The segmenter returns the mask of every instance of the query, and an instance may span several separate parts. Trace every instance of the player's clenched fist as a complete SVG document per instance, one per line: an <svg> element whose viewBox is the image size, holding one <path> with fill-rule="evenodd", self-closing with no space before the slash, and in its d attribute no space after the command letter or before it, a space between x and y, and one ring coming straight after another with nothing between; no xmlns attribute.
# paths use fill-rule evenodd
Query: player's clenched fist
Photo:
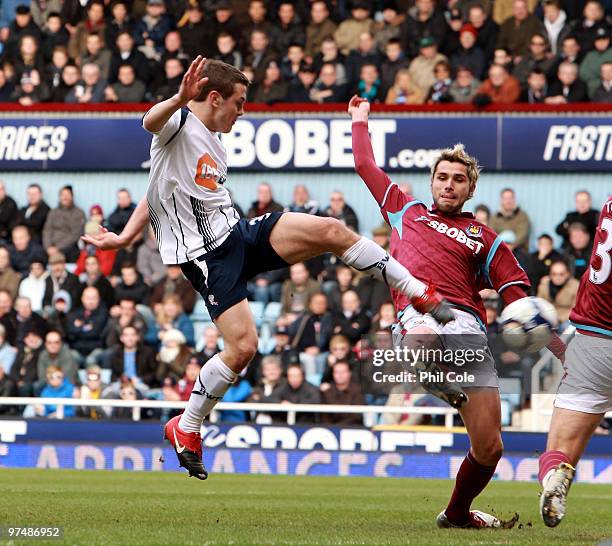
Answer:
<svg viewBox="0 0 612 546"><path fill-rule="evenodd" d="M208 77L202 77L207 59L199 55L190 65L182 80L178 93L181 103L186 104L191 100L196 98L208 81Z"/></svg>
<svg viewBox="0 0 612 546"><path fill-rule="evenodd" d="M367 99L362 98L356 95L354 95L350 100L348 108L348 112L351 116L353 121L367 121L370 109L370 105Z"/></svg>

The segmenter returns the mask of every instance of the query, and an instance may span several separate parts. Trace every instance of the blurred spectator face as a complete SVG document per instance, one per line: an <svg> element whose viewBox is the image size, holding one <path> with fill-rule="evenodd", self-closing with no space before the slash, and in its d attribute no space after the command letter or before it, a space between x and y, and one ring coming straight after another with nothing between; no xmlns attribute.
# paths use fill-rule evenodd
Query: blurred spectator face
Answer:
<svg viewBox="0 0 612 546"><path fill-rule="evenodd" d="M304 382L304 374L300 367L296 366L290 366L287 371L287 382L291 388L296 390L300 388Z"/></svg>
<svg viewBox="0 0 612 546"><path fill-rule="evenodd" d="M52 63L55 67L60 69L65 67L69 59L66 50L62 48L55 48L52 54Z"/></svg>
<svg viewBox="0 0 612 546"><path fill-rule="evenodd" d="M131 320L135 317L136 313L136 303L132 300L126 299L122 299L119 303L120 314L122 318Z"/></svg>
<svg viewBox="0 0 612 546"><path fill-rule="evenodd" d="M30 236L28 230L25 226L16 226L12 231L12 238L14 247L17 251L22 252L26 250L30 242Z"/></svg>
<svg viewBox="0 0 612 546"><path fill-rule="evenodd" d="M267 184L264 183L259 185L257 189L257 199L259 204L265 206L269 204L272 200L272 194L271 187Z"/></svg>
<svg viewBox="0 0 612 546"><path fill-rule="evenodd" d="M491 82L494 87L500 87L506 82L508 75L507 71L501 66L493 65L489 71L489 78Z"/></svg>
<svg viewBox="0 0 612 546"><path fill-rule="evenodd" d="M601 65L600 70L600 75L602 82L612 82L612 63L605 63Z"/></svg>
<svg viewBox="0 0 612 546"><path fill-rule="evenodd" d="M0 69L0 88L4 87L5 85L7 80L6 75L3 69Z"/></svg>
<svg viewBox="0 0 612 546"><path fill-rule="evenodd" d="M102 21L104 16L104 9L102 4L94 3L89 6L88 12L88 19L93 23L98 23Z"/></svg>
<svg viewBox="0 0 612 546"><path fill-rule="evenodd" d="M330 64L331 65L325 65L321 68L319 77L324 86L328 87L332 87L336 85L337 80L336 67Z"/></svg>
<svg viewBox="0 0 612 546"><path fill-rule="evenodd" d="M24 338L24 343L26 347L32 350L38 350L43 345L43 341L40 335L34 331L29 331ZM62 380L63 382L63 375Z"/></svg>
<svg viewBox="0 0 612 546"><path fill-rule="evenodd" d="M6 190L4 185L1 181L0 183L0 201L2 201L5 199L6 195Z"/></svg>
<svg viewBox="0 0 612 546"><path fill-rule="evenodd" d="M457 84L461 87L469 87L472 83L474 78L470 70L462 69L457 72L456 80Z"/></svg>
<svg viewBox="0 0 612 546"><path fill-rule="evenodd" d="M100 271L98 259L94 256L89 256L85 261L85 270L88 276L93 277L97 277L100 273Z"/></svg>
<svg viewBox="0 0 612 546"><path fill-rule="evenodd" d="M184 71L182 63L178 59L170 58L166 60L164 67L166 78L169 80L180 77Z"/></svg>
<svg viewBox="0 0 612 546"><path fill-rule="evenodd" d="M309 200L309 194L307 188L303 185L296 185L294 189L293 195L293 199L294 203L298 206L302 206L306 204Z"/></svg>
<svg viewBox="0 0 612 546"><path fill-rule="evenodd" d="M333 192L330 197L330 206L333 213L338 214L342 212L344 208L345 204L344 195L340 192Z"/></svg>
<svg viewBox="0 0 612 546"><path fill-rule="evenodd" d="M59 203L61 207L68 208L72 207L73 203L73 196L72 192L68 189L65 188L60 191L59 196Z"/></svg>
<svg viewBox="0 0 612 546"><path fill-rule="evenodd" d="M581 214L585 214L590 210L592 206L592 202L590 194L587 192L577 192L575 196L575 203L576 211Z"/></svg>
<svg viewBox="0 0 612 546"><path fill-rule="evenodd" d="M299 64L304 58L304 52L302 47L298 45L291 45L288 49L287 57L291 63L295 64Z"/></svg>
<svg viewBox="0 0 612 546"><path fill-rule="evenodd" d="M560 14L560 10L559 6L554 3L544 3L543 9L544 11L544 17L547 22L553 23L557 20Z"/></svg>
<svg viewBox="0 0 612 546"><path fill-rule="evenodd" d="M253 81L254 77L254 71L252 67L250 66L244 66L242 70L243 75L251 82Z"/></svg>
<svg viewBox="0 0 612 546"><path fill-rule="evenodd" d="M266 69L265 76L265 80L269 83L274 83L280 81L280 70L278 65L275 61L271 61L268 65Z"/></svg>
<svg viewBox="0 0 612 546"><path fill-rule="evenodd" d="M345 362L337 362L333 367L333 373L332 371L333 380L337 388L342 389L346 388L349 384L351 379L351 373L349 364Z"/></svg>
<svg viewBox="0 0 612 546"><path fill-rule="evenodd" d="M94 392L99 390L101 386L101 377L99 371L90 370L87 374L87 386L89 390Z"/></svg>
<svg viewBox="0 0 612 546"><path fill-rule="evenodd" d="M548 237L540 237L537 241L537 247L539 255L543 256L547 256L551 252L553 248L553 244L552 240Z"/></svg>
<svg viewBox="0 0 612 546"><path fill-rule="evenodd" d="M98 66L94 64L87 64L82 67L82 78L86 85L90 87L95 86L99 82L100 78L100 70Z"/></svg>
<svg viewBox="0 0 612 546"><path fill-rule="evenodd" d="M68 65L63 68L62 73L62 79L65 85L71 87L75 85L79 81L80 77L79 71L77 67L72 65Z"/></svg>
<svg viewBox="0 0 612 546"><path fill-rule="evenodd" d="M137 396L135 388L130 384L127 385L123 386L122 386L120 390L120 399L125 400L136 400ZM149 8L149 6L146 7Z"/></svg>
<svg viewBox="0 0 612 546"><path fill-rule="evenodd" d="M30 271L31 275L38 279L39 277L40 279L45 272L45 269L43 264L38 262L33 262L30 266Z"/></svg>
<svg viewBox="0 0 612 546"><path fill-rule="evenodd" d="M335 59L338 54L338 48L337 44L333 38L331 39L327 39L322 42L321 47L321 52L324 59Z"/></svg>
<svg viewBox="0 0 612 546"><path fill-rule="evenodd" d="M407 70L400 70L396 75L395 82L395 86L399 88L402 91L407 93L410 89L412 85L412 81L410 76Z"/></svg>
<svg viewBox="0 0 612 546"><path fill-rule="evenodd" d="M90 55L96 55L102 48L102 42L98 34L93 34L88 36L86 42L86 46L87 50Z"/></svg>
<svg viewBox="0 0 612 546"><path fill-rule="evenodd" d="M576 81L578 72L577 66L573 63L561 63L558 70L558 78L564 86L571 86Z"/></svg>
<svg viewBox="0 0 612 546"><path fill-rule="evenodd" d="M570 278L570 272L566 264L560 262L556 262L551 265L549 274L552 284L556 286L561 286L565 284Z"/></svg>
<svg viewBox="0 0 612 546"><path fill-rule="evenodd" d="M541 59L545 56L547 45L546 41L544 37L537 34L531 37L530 44L530 52L533 58L537 59Z"/></svg>
<svg viewBox="0 0 612 546"><path fill-rule="evenodd" d="M204 333L205 349L210 350L215 350L218 348L219 334L217 328L213 327L207 327Z"/></svg>
<svg viewBox="0 0 612 546"><path fill-rule="evenodd" d="M503 212L513 212L516 208L516 200L514 192L507 190L501 193L500 200L500 206Z"/></svg>
<svg viewBox="0 0 612 546"><path fill-rule="evenodd" d="M57 388L63 384L64 380L64 375L62 371L57 369L53 369L48 371L46 376L48 385L52 387Z"/></svg>
<svg viewBox="0 0 612 546"><path fill-rule="evenodd" d="M357 293L352 290L349 290L342 295L342 312L352 314L359 312L360 308L360 301Z"/></svg>
<svg viewBox="0 0 612 546"><path fill-rule="evenodd" d="M374 45L374 39L372 34L368 32L362 32L359 37L359 48L361 52L366 53L372 49Z"/></svg>
<svg viewBox="0 0 612 546"><path fill-rule="evenodd" d="M378 71L375 65L364 65L361 70L361 80L367 85L374 85L378 79Z"/></svg>
<svg viewBox="0 0 612 546"><path fill-rule="evenodd" d="M53 34L55 34L60 31L60 30L62 26L62 22L61 17L56 16L52 16L47 19L47 21L46 26L49 32Z"/></svg>
<svg viewBox="0 0 612 546"><path fill-rule="evenodd" d="M0 247L0 271L4 271L10 267L10 255L8 249L5 247Z"/></svg>
<svg viewBox="0 0 612 546"><path fill-rule="evenodd" d="M180 33L176 31L171 31L166 34L164 41L164 46L167 52L171 52L171 53L179 51L182 45Z"/></svg>
<svg viewBox="0 0 612 546"><path fill-rule="evenodd" d="M350 345L348 340L342 336L338 336L333 338L330 342L330 353L335 357L336 361L342 360L348 357L350 350Z"/></svg>
<svg viewBox="0 0 612 546"><path fill-rule="evenodd" d="M494 59L493 64L500 66L505 66L512 61L510 56L505 49L496 49L494 52Z"/></svg>
<svg viewBox="0 0 612 546"><path fill-rule="evenodd" d="M135 81L135 76L133 67L130 65L124 65L119 68L118 77L119 82L124 86L128 86L132 85Z"/></svg>
<svg viewBox="0 0 612 546"><path fill-rule="evenodd" d="M127 10L126 5L122 2L117 2L112 5L111 11L112 9L112 15L115 20L119 22L123 22L127 16Z"/></svg>
<svg viewBox="0 0 612 546"><path fill-rule="evenodd" d="M197 380L201 368L198 362L197 358L190 358L186 366L185 373L185 379L189 382L194 382Z"/></svg>
<svg viewBox="0 0 612 546"><path fill-rule="evenodd" d="M126 350L133 351L137 346L140 340L140 337L136 328L130 326L124 327L121 333L120 340Z"/></svg>
<svg viewBox="0 0 612 546"><path fill-rule="evenodd" d="M338 284L341 289L345 289L349 287L352 283L353 274L350 268L341 266L337 269L336 273L337 279Z"/></svg>
<svg viewBox="0 0 612 546"><path fill-rule="evenodd" d="M603 17L603 9L600 3L596 1L590 1L585 4L583 11L583 14L585 19L590 22L595 22L601 20Z"/></svg>
<svg viewBox="0 0 612 546"><path fill-rule="evenodd" d="M231 18L232 14L232 10L226 7L225 7L221 9L217 9L215 12L215 17L218 22L222 24L226 22Z"/></svg>
<svg viewBox="0 0 612 546"><path fill-rule="evenodd" d="M587 230L582 225L578 225L574 227L570 226L569 231L569 241L570 245L573 249L580 250L586 249L588 247L590 240L590 236Z"/></svg>
<svg viewBox="0 0 612 546"><path fill-rule="evenodd" d="M525 0L514 0L513 5L513 15L517 21L521 21L525 20L529 14L527 6Z"/></svg>
<svg viewBox="0 0 612 546"><path fill-rule="evenodd" d="M434 72L435 78L439 81L444 81L449 79L450 77L450 72L445 64L441 63L436 65Z"/></svg>
<svg viewBox="0 0 612 546"><path fill-rule="evenodd" d="M394 23L398 13L397 12L394 8L389 6L390 7L386 7L383 11L383 21L387 24L392 24Z"/></svg>
<svg viewBox="0 0 612 546"><path fill-rule="evenodd" d="M52 357L59 354L62 348L62 341L61 337L58 332L49 332L45 339L45 348L48 354L52 356Z"/></svg>
<svg viewBox="0 0 612 546"><path fill-rule="evenodd" d="M100 298L99 293L97 289L93 287L87 287L83 292L81 299L82 304L84 309L88 311L95 311L99 306L100 302Z"/></svg>
<svg viewBox="0 0 612 546"><path fill-rule="evenodd" d="M429 46L420 48L420 55L426 59L431 59L435 57L437 53L437 45L434 44Z"/></svg>
<svg viewBox="0 0 612 546"><path fill-rule="evenodd" d="M34 57L38 49L37 43L34 37L27 35L22 38L20 50L22 57L27 58Z"/></svg>
<svg viewBox="0 0 612 546"><path fill-rule="evenodd" d="M384 303L380 309L380 320L386 322L395 322L395 309L392 303Z"/></svg>
<svg viewBox="0 0 612 546"><path fill-rule="evenodd" d="M132 201L131 194L126 190L120 190L117 194L117 205L120 209L124 209L130 206Z"/></svg>
<svg viewBox="0 0 612 546"><path fill-rule="evenodd" d="M168 278L174 281L178 280L182 276L182 272L180 266L173 265L169 265L166 272Z"/></svg>
<svg viewBox="0 0 612 546"><path fill-rule="evenodd" d="M316 79L316 74L309 70L305 71L301 69L298 73L298 77L300 81L305 88L310 88L314 83Z"/></svg>
<svg viewBox="0 0 612 546"><path fill-rule="evenodd" d="M146 11L149 16L153 18L156 18L161 17L165 10L165 7L163 3L159 3L150 4L152 3L147 3L146 7Z"/></svg>
<svg viewBox="0 0 612 546"><path fill-rule="evenodd" d="M282 374L282 368L280 363L277 358L264 358L262 361L262 376L264 380L268 383L275 384L279 382L281 378Z"/></svg>
<svg viewBox="0 0 612 546"><path fill-rule="evenodd" d="M251 48L254 52L264 52L268 45L268 39L265 33L260 31L255 30L252 33L250 42Z"/></svg>
<svg viewBox="0 0 612 546"><path fill-rule="evenodd" d="M201 22L203 18L203 14L199 7L195 6L190 6L190 7L187 12L188 16L188 19L189 23L193 24L197 24Z"/></svg>
<svg viewBox="0 0 612 546"><path fill-rule="evenodd" d="M305 285L309 277L309 273L308 270L304 264L300 262L295 264L290 267L290 276L291 280L295 285L300 286Z"/></svg>
<svg viewBox="0 0 612 546"><path fill-rule="evenodd" d="M26 191L28 205L32 207L37 207L41 203L42 199L42 192L39 186L29 186Z"/></svg>
<svg viewBox="0 0 612 546"><path fill-rule="evenodd" d="M357 21L365 21L369 16L370 15L368 10L361 7L357 7L359 8L353 9L351 11L352 17Z"/></svg>
<svg viewBox="0 0 612 546"><path fill-rule="evenodd" d="M605 36L603 37L599 37L595 39L594 43L595 49L601 52L604 52L609 48L610 44L610 40L609 36Z"/></svg>
<svg viewBox="0 0 612 546"><path fill-rule="evenodd" d="M434 4L433 0L416 0L415 4L417 8L418 13L422 16L427 16L432 14L434 10Z"/></svg>
<svg viewBox="0 0 612 546"><path fill-rule="evenodd" d="M16 13L15 16L15 21L17 26L22 28L27 27L31 19L31 13L29 12L24 14L20 13Z"/></svg>
<svg viewBox="0 0 612 546"><path fill-rule="evenodd" d="M476 41L476 37L473 32L468 31L464 31L460 33L460 43L463 48L467 49L471 49L475 45Z"/></svg>
<svg viewBox="0 0 612 546"><path fill-rule="evenodd" d="M401 44L394 42L388 42L385 48L385 52L387 57L391 62L395 62L400 58L401 54Z"/></svg>
<svg viewBox="0 0 612 546"><path fill-rule="evenodd" d="M468 20L472 25L478 29L481 28L486 21L486 12L479 6L472 6L469 10Z"/></svg>
<svg viewBox="0 0 612 546"><path fill-rule="evenodd" d="M181 314L182 310L180 306L177 301L172 298L167 298L163 303L163 311L165 315L168 320L173 321Z"/></svg>
<svg viewBox="0 0 612 546"><path fill-rule="evenodd" d="M533 72L529 74L528 81L529 88L535 91L540 92L543 90L546 84L546 78L545 74L537 73Z"/></svg>
<svg viewBox="0 0 612 546"><path fill-rule="evenodd" d="M289 25L293 21L295 14L295 9L293 5L289 3L282 3L279 8L278 15L280 22L284 25Z"/></svg>
<svg viewBox="0 0 612 546"><path fill-rule="evenodd" d="M11 297L9 293L5 291L0 291L0 316L3 316L11 310L13 306L13 302Z"/></svg>
<svg viewBox="0 0 612 546"><path fill-rule="evenodd" d="M311 6L311 18L312 22L316 24L320 24L324 22L329 16L329 12L326 3L323 1L316 1Z"/></svg>
<svg viewBox="0 0 612 546"><path fill-rule="evenodd" d="M562 49L563 57L568 58L574 58L578 56L580 51L580 45L575 37L569 37L564 39L562 43Z"/></svg>
<svg viewBox="0 0 612 546"><path fill-rule="evenodd" d="M119 52L124 53L130 52L133 49L134 41L129 33L120 33L116 39L116 44Z"/></svg>
<svg viewBox="0 0 612 546"><path fill-rule="evenodd" d="M227 34L226 35L222 35L218 37L217 42L217 47L219 51L222 55L227 55L233 52L235 45L235 40L231 35Z"/></svg>
<svg viewBox="0 0 612 546"><path fill-rule="evenodd" d="M312 314L317 315L322 315L326 313L327 309L327 297L323 294L316 294L311 297L309 305L309 310Z"/></svg>
<svg viewBox="0 0 612 546"><path fill-rule="evenodd" d="M248 13L253 22L261 22L265 20L266 10L264 2L260 0L252 0L249 4Z"/></svg>

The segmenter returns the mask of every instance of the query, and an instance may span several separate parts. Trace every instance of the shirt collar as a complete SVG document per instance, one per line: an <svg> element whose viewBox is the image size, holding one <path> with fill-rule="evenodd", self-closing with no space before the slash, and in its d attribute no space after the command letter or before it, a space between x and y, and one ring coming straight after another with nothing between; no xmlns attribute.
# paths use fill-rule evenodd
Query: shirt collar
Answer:
<svg viewBox="0 0 612 546"><path fill-rule="evenodd" d="M445 216L449 216L451 217L456 216L465 218L474 219L475 218L472 212L467 211L463 211L459 213L453 214L449 214L439 210L435 204L433 204L430 209L430 212L433 213Z"/></svg>

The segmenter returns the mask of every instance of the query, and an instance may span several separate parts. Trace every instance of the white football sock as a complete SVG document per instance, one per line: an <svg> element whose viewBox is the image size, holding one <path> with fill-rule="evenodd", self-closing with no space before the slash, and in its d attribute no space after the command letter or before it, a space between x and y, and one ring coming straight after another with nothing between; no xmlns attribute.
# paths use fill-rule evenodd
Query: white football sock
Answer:
<svg viewBox="0 0 612 546"><path fill-rule="evenodd" d="M409 271L372 240L362 237L341 256L342 261L360 271L366 272L390 286L398 290L410 298L422 295L426 289L426 285L411 275Z"/></svg>
<svg viewBox="0 0 612 546"><path fill-rule="evenodd" d="M212 410L217 403L224 395L237 376L235 372L228 368L226 364L222 361L217 353L204 365L200 371L199 377L194 386L194 390L190 396L187 407L179 422L179 428L185 432L200 432L202 423L204 419Z"/></svg>

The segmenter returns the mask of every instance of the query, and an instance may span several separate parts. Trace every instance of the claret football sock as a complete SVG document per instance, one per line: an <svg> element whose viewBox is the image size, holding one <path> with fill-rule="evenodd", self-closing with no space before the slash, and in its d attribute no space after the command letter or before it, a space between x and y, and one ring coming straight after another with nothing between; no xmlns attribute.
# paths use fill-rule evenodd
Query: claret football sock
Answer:
<svg viewBox="0 0 612 546"><path fill-rule="evenodd" d="M560 451L546 451L539 456L539 466L538 479L541 484L544 485L548 474L553 470L561 463L572 464L566 454Z"/></svg>
<svg viewBox="0 0 612 546"><path fill-rule="evenodd" d="M445 513L449 521L454 525L462 525L468 522L470 508L473 500L481 493L494 475L496 466L489 466L483 465L477 461L469 451L461 465L457 474L455 485L450 501L446 509Z"/></svg>
<svg viewBox="0 0 612 546"><path fill-rule="evenodd" d="M411 275L409 271L372 240L362 237L341 256L342 262L358 270L366 272L381 281L398 290L410 298L422 295L426 289L426 285Z"/></svg>
<svg viewBox="0 0 612 546"><path fill-rule="evenodd" d="M219 400L221 400L228 389L235 379L237 374L228 367L217 354L210 359L202 368L189 399L188 405L179 422L179 428L185 432L200 432L201 426L204 419L212 410Z"/></svg>

